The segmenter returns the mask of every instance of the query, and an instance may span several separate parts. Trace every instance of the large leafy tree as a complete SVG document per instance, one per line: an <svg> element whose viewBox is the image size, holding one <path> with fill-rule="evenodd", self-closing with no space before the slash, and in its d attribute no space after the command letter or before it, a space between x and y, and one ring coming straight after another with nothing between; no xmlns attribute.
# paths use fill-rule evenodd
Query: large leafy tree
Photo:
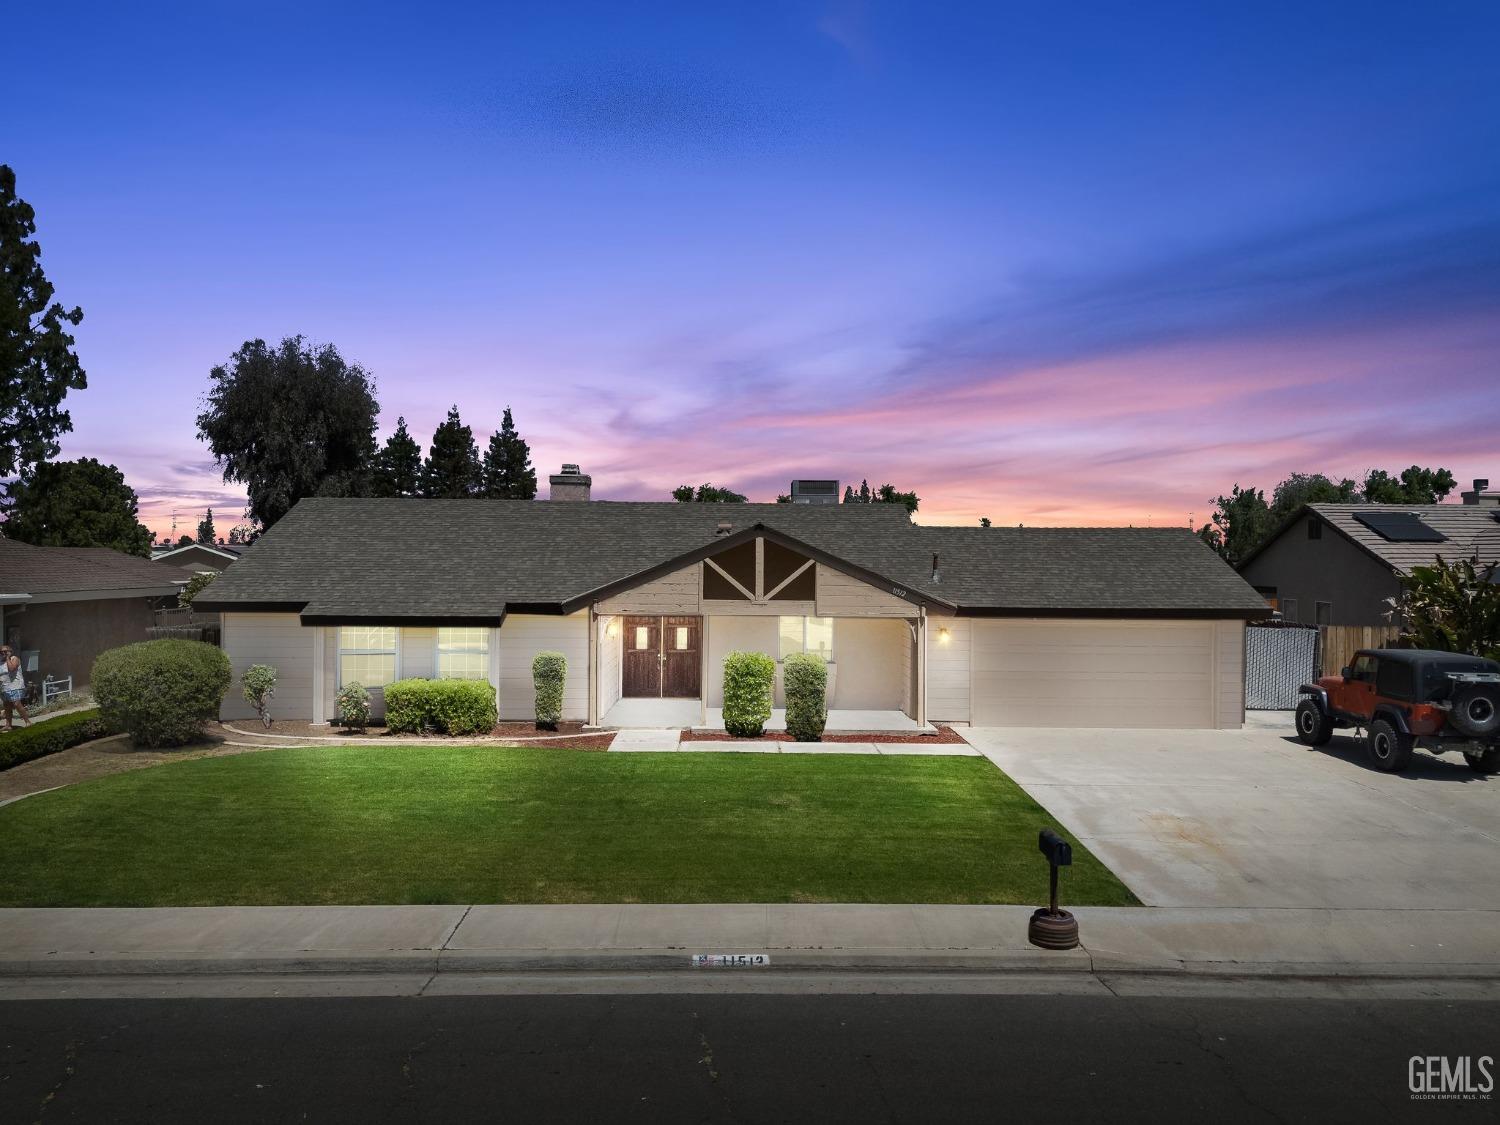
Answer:
<svg viewBox="0 0 1500 1125"><path fill-rule="evenodd" d="M1440 555L1433 566L1414 566L1409 574L1400 576L1401 592L1392 606L1404 640L1416 647L1437 649L1500 660L1500 569L1495 565L1482 566L1467 558L1449 564Z"/></svg>
<svg viewBox="0 0 1500 1125"><path fill-rule="evenodd" d="M249 496L248 514L265 529L275 524L299 499L309 496L356 496L368 494L375 449L375 428L378 411L373 378L360 366L346 362L333 345L312 346L296 335L273 348L260 339L248 341L231 356L230 363L212 368L209 389L197 421L199 436L208 443L227 480L243 484Z"/></svg>
<svg viewBox="0 0 1500 1125"><path fill-rule="evenodd" d="M52 461L36 465L6 487L4 533L7 537L41 546L78 547L105 547L149 558L152 534L138 519L138 498L118 468L88 457L75 461Z"/></svg>
<svg viewBox="0 0 1500 1125"><path fill-rule="evenodd" d="M1263 492L1255 489L1242 489L1236 483L1228 497L1220 496L1214 500L1215 509L1209 522L1199 528L1198 535L1231 564L1236 564L1248 556L1273 530L1275 521Z"/></svg>
<svg viewBox="0 0 1500 1125"><path fill-rule="evenodd" d="M916 492L899 490L888 482L873 491L866 480L862 480L860 488L856 491L852 486L846 486L843 502L847 504L896 503L903 505L909 513L916 513L920 502Z"/></svg>
<svg viewBox="0 0 1500 1125"><path fill-rule="evenodd" d="M740 503L747 502L747 496L727 488L715 486L707 482L695 487L683 484L672 491L673 499L681 503Z"/></svg>
<svg viewBox="0 0 1500 1125"><path fill-rule="evenodd" d="M429 455L423 466L422 489L424 496L438 498L469 498L477 495L481 485L481 466L477 447L470 427L462 423L456 404L450 409L444 422L439 425L434 433Z"/></svg>
<svg viewBox="0 0 1500 1125"><path fill-rule="evenodd" d="M1344 503L1357 502L1359 498L1358 486L1352 479L1344 478L1336 482L1322 473L1293 473L1278 484L1274 490L1270 509L1276 521L1284 520L1307 503Z"/></svg>
<svg viewBox="0 0 1500 1125"><path fill-rule="evenodd" d="M511 409L508 405L504 410L500 430L491 436L482 464L482 495L489 498L530 500L535 498L537 491L537 476L531 463L529 444L517 434Z"/></svg>
<svg viewBox="0 0 1500 1125"><path fill-rule="evenodd" d="M57 436L72 429L70 414L60 406L68 391L86 388L86 376L73 349L75 340L65 326L77 326L84 316L79 306L68 310L52 300L55 291L41 268L33 208L17 195L14 170L0 164L0 479L58 455Z"/></svg>
<svg viewBox="0 0 1500 1125"><path fill-rule="evenodd" d="M422 458L421 447L410 435L404 417L399 417L397 429L390 435L377 455L372 476L372 494L383 497L413 497L422 495Z"/></svg>
<svg viewBox="0 0 1500 1125"><path fill-rule="evenodd" d="M1453 474L1446 468L1430 469L1414 465L1394 477L1383 470L1370 470L1362 485L1363 498L1367 503L1420 505L1440 503L1457 484Z"/></svg>

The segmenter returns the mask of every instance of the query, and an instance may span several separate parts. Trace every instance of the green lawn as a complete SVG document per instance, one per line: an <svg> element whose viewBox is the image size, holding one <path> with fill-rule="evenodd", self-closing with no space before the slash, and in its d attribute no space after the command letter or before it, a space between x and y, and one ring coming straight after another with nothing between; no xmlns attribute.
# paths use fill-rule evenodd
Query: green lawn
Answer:
<svg viewBox="0 0 1500 1125"><path fill-rule="evenodd" d="M0 906L116 906L405 903L812 902L1040 903L1046 898L1047 868L1036 848L1036 831L1054 821L1018 787L983 758L725 754L603 754L552 750L448 747L332 747L277 750L169 764L85 782L0 808ZM1136 899L1099 861L1075 843L1073 867L1062 874L1065 904L1133 904Z"/></svg>

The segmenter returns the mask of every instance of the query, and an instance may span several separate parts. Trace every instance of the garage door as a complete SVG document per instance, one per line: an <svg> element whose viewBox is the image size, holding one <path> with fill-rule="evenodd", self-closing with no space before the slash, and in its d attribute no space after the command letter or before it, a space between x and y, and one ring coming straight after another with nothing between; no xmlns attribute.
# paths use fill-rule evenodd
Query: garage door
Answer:
<svg viewBox="0 0 1500 1125"><path fill-rule="evenodd" d="M975 725L1008 726L1152 727L1209 728L1214 726L1214 628L1212 623L1133 621L1052 621L975 620L972 645L972 720Z"/></svg>

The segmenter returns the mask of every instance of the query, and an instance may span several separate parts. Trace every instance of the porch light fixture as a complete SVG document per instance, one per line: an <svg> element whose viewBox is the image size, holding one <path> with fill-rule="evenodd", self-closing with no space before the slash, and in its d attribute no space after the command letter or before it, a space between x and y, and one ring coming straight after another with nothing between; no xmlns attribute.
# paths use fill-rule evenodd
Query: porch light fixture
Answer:
<svg viewBox="0 0 1500 1125"><path fill-rule="evenodd" d="M609 638L613 638L619 636L619 624L617 619L612 619L606 624L605 635Z"/></svg>
<svg viewBox="0 0 1500 1125"><path fill-rule="evenodd" d="M946 627L940 627L938 631L938 638L939 644L948 644L951 638L950 630Z"/></svg>

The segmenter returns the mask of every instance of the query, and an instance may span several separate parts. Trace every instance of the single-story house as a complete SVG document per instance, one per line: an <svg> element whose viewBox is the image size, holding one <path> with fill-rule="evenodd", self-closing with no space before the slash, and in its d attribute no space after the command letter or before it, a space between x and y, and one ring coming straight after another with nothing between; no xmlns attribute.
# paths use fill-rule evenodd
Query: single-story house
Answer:
<svg viewBox="0 0 1500 1125"><path fill-rule="evenodd" d="M22 655L36 654L37 667L27 672L28 679L73 677L75 687L87 686L95 657L109 648L145 640L157 607L174 602L192 573L106 548L42 547L0 537L0 635Z"/></svg>
<svg viewBox="0 0 1500 1125"><path fill-rule="evenodd" d="M194 543L179 547L154 548L152 556L153 561L195 572L211 571L221 572L234 562L248 549L248 545L220 543L214 544Z"/></svg>
<svg viewBox="0 0 1500 1125"><path fill-rule="evenodd" d="M1400 577L1418 565L1432 565L1439 555L1449 562L1468 558L1482 565L1500 562L1500 491L1489 491L1487 480L1475 480L1475 488L1462 494L1463 502L1419 506L1317 503L1305 506L1286 521L1281 528L1237 567L1242 575L1287 621L1321 625L1375 626L1389 624L1389 600L1400 594Z"/></svg>
<svg viewBox="0 0 1500 1125"><path fill-rule="evenodd" d="M303 500L199 598L199 608L222 613L222 642L238 675L252 663L276 666L278 717L330 721L340 685L354 680L374 689L401 677L474 677L494 684L502 720L534 718L531 662L541 650L562 651L569 663L563 717L603 726L716 727L721 721L723 660L733 650L757 650L780 660L792 652L817 651L830 661L830 724L863 729L909 729L940 721L993 725L1236 727L1242 723L1244 622L1269 613L1262 598L1188 530L1161 528L987 528L918 526L899 505L718 504L311 498ZM237 686L225 696L224 718L248 717Z"/></svg>

